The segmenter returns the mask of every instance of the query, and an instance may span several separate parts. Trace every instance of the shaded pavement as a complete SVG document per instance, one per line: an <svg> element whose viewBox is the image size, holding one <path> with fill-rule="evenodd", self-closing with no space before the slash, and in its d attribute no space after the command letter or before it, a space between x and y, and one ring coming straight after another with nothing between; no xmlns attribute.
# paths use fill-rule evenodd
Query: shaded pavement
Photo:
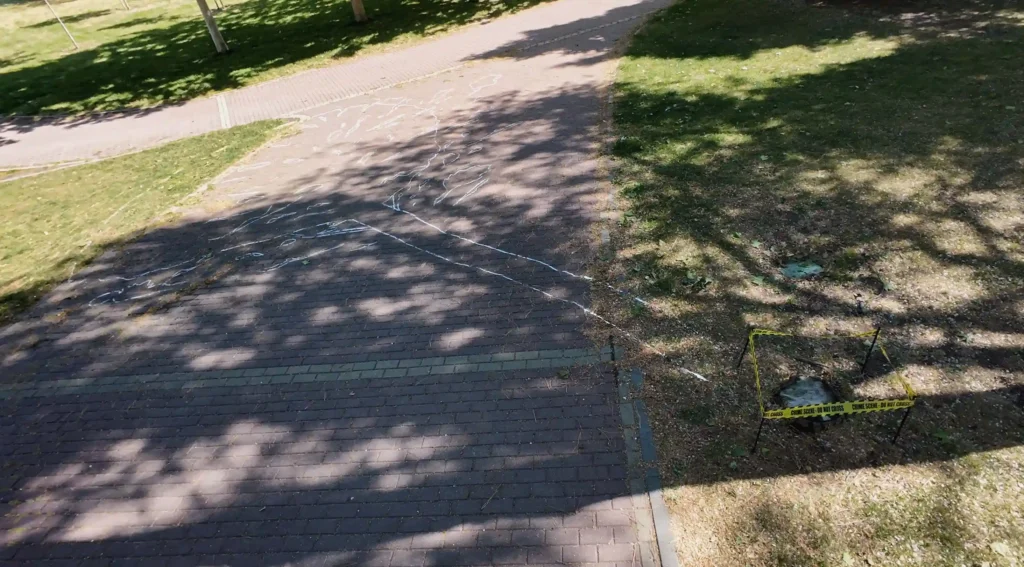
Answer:
<svg viewBox="0 0 1024 567"><path fill-rule="evenodd" d="M300 134L276 142L223 174L182 218L104 256L49 295L23 321L0 330L0 516L0 565L657 565L650 504L635 472L634 420L618 389L607 329L587 308L590 283L583 274L595 254L594 222L605 202L595 159L604 85L612 71L611 48L636 22L636 14L665 5L659 1L613 8L593 17L532 32L493 49L508 56L298 114ZM589 318L600 331L598 341L583 333Z"/></svg>

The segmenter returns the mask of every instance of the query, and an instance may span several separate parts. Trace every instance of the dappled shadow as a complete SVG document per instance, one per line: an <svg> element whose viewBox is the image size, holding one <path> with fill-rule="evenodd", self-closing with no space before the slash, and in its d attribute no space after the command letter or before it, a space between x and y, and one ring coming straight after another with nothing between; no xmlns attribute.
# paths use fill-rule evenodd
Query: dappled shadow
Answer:
<svg viewBox="0 0 1024 567"><path fill-rule="evenodd" d="M5 58L0 58L0 68L14 66L19 64L27 60L28 58L23 52L19 52Z"/></svg>
<svg viewBox="0 0 1024 567"><path fill-rule="evenodd" d="M6 134L14 138L8 139L8 143L24 143L26 142L16 139L39 128L49 126L57 126L71 128L79 126L109 122L115 122L120 119L146 116L173 106L179 106L183 103L167 104L157 107L138 109L116 110L89 114L67 115L60 114L35 116L21 116L5 117L0 120L0 136Z"/></svg>
<svg viewBox="0 0 1024 567"><path fill-rule="evenodd" d="M658 0L634 3L613 8L597 16L577 19L566 23L525 31L521 37L477 55L474 59L506 58L527 59L551 53L572 54L577 56L566 61L564 65L584 67L592 65L606 57L605 49L621 35L621 30L635 28L641 19L660 7L667 6L670 2L666 0ZM588 57L578 57L578 55L588 55Z"/></svg>
<svg viewBox="0 0 1024 567"><path fill-rule="evenodd" d="M597 366L567 370L447 371L444 375L388 376L332 382L314 378L366 363L430 360L438 367L449 357L597 347L582 331L589 284L579 276L591 256L586 229L593 215L594 167L585 163L593 147L585 132L598 119L598 94L585 87L495 94L471 103L479 109L438 112L446 97L467 95L442 85L430 102L406 99L358 100L309 118L300 137L282 141L225 174L207 200L234 199L229 211L205 214L155 229L98 261L50 294L25 320L2 331L4 343L20 345L3 359L4 386L71 378L130 385L130 391L67 392L65 383L46 398L14 396L3 401L2 434L19 440L2 448L4 556L27 562L50 558L141 558L170 556L200 564L418 564L542 563L634 557L633 504L626 482L626 459L610 368ZM296 381L208 382L202 387L138 389L140 375L173 376L253 375L293 365ZM497 79L486 75L462 88L474 96ZM579 548L581 529L603 547Z"/></svg>
<svg viewBox="0 0 1024 567"><path fill-rule="evenodd" d="M104 16L111 13L111 10L94 10L65 16L60 19L66 24L71 24L80 22L97 17ZM25 27L30 28L40 28L59 25L55 19L53 20L41 21Z"/></svg>
<svg viewBox="0 0 1024 567"><path fill-rule="evenodd" d="M29 59L29 56L23 51L19 51L6 57L0 57L0 69L7 67L13 67Z"/></svg>
<svg viewBox="0 0 1024 567"><path fill-rule="evenodd" d="M380 561L432 565L526 562L527 556L559 564L563 555L558 540L546 534L561 533L562 517L576 521L578 527L597 526L598 517L628 530L627 506L621 433L611 425L613 387L608 376L569 380L532 371L511 375L427 377L328 384L246 386L180 392L135 394L129 407L110 395L51 399L43 410L24 405L2 425L19 427L18 443L4 448L19 465L7 472L27 475L18 484L20 501L5 500L5 546L0 551L29 562L47 558L172 559L190 564L249 565L375 564ZM32 457L37 448L45 447L46 458Z"/></svg>
<svg viewBox="0 0 1024 567"><path fill-rule="evenodd" d="M48 298L25 321L3 330L3 340L18 347L3 358L3 376L23 385L78 377L70 393L5 400L3 433L20 441L5 450L9 537L4 552L25 557L205 555L210 563L280 565L312 560L365 564L415 548L400 561L439 565L515 561L571 562L564 549L549 529L599 526L599 514L615 522L627 490L611 378L595 369L581 376L518 372L476 377L333 381L330 375L354 364L593 345L579 330L589 301L589 283L574 276L598 265L588 244L596 171L583 164L592 149L586 128L598 119L598 96L589 86L484 96L480 112L454 112L434 118L424 104L397 98L370 104L375 122L364 123L341 107L307 117L304 144L269 149L222 177L211 200L232 198L232 210L161 227L99 261ZM964 60L966 38L902 47L870 61L844 63L779 85L745 85L743 98L704 93L623 92L618 108L644 118L636 127L663 140L680 140L678 154L651 161L657 176L627 189L650 243L684 236L720 253L697 267L714 279L705 289L686 290L695 308L685 321L714 316L715 327L698 332L712 347L673 352L701 371L738 349L751 315L781 314L841 318L863 327L877 314L892 333L890 355L920 372L946 363L932 357L945 347L991 371L1019 369L1019 350L961 338L958 333L1019 332L1007 317L985 319L994 309L1012 315L1009 292L985 284L955 306L910 304L902 312L886 306L900 289L870 288L867 317L853 318L855 288L834 291L773 277L791 237L765 224L801 204L793 226L820 239L799 241L798 254L827 258L852 243L907 242L953 268L991 264L1000 278L1016 277L1021 263L993 237L979 251L962 254L931 245L925 222L895 222L894 212L872 197L881 181L849 178L843 168L848 160L868 161L887 174L938 155L968 175L941 180L931 216L988 226L983 218L946 208L955 197L1015 187L1006 159L1018 159L1001 122L965 121L949 94L960 88L977 97L1017 71ZM648 398L661 441L683 428L694 442L685 456L663 450L668 486L951 459L964 454L1020 444L1019 389L1012 383L985 392L923 393L900 446L887 444L897 415L884 413L833 426L816 438L772 427L761 441L772 453L745 459L730 451L752 442L757 416L749 374L716 372L710 385L672 378L664 365L657 397ZM947 72L926 89L900 73L908 64L939 56L979 66L985 75ZM901 112L924 105L948 118L947 131L964 143L949 145ZM764 273L763 288L793 294L793 303L746 293L750 272ZM259 374L267 368L293 367L313 382L281 384ZM629 131L615 149L627 162L646 160ZM167 392L155 386L183 376L214 382ZM926 444L940 420L950 424L944 451ZM700 136L737 130L743 142L715 145ZM892 122L881 123L859 105L885 102ZM154 385L125 393L89 391L122 382ZM629 330L648 339L669 316L655 311L652 326ZM398 118L420 121L385 142ZM819 190L805 192L807 174L822 170ZM346 137L352 127L381 132L374 137ZM725 175L726 184L701 185L708 174ZM695 164L700 143L716 158ZM913 342L919 328L931 333L928 344ZM844 284L872 271L857 266ZM777 259L758 256L778 244ZM845 274L823 258L831 274Z"/></svg>
<svg viewBox="0 0 1024 567"><path fill-rule="evenodd" d="M249 83L254 76L301 61L335 54L352 55L370 46L385 44L401 36L415 37L437 33L468 22L483 15L495 15L528 7L543 0L512 0L483 4L453 0L436 0L414 3L391 0L369 3L367 7L373 20L365 25L355 25L348 1L319 4L269 0L242 4L218 14L219 27L233 51L227 56L216 56L201 18L174 22L162 28L145 30L118 40L81 51L42 64L0 74L0 113L76 112L114 110L130 107L181 102L213 91L235 88Z"/></svg>
<svg viewBox="0 0 1024 567"><path fill-rule="evenodd" d="M161 22L163 19L157 16L151 17L138 17L101 28L99 29L103 30L126 29L135 27L152 25Z"/></svg>
<svg viewBox="0 0 1024 567"><path fill-rule="evenodd" d="M500 271L514 270L524 284L550 289L559 297L585 297L586 281L460 240L431 228L473 218L472 235L495 247L515 246L516 252L579 273L587 257L570 254L589 215L578 189L556 191L547 180L553 168L563 172L556 186L579 187L594 171L564 165L564 159L585 154L588 142L574 133L596 118L597 105L588 91L558 90L535 97L511 94L486 99L487 110L451 115L437 135L451 149L438 156L438 140L421 134L406 142L367 140L357 147L368 159L360 164L350 155L348 170L334 154L280 158L278 162L304 162L283 172L289 192L277 196L249 188L254 182L239 181L240 208L219 218L158 229L93 263L2 335L7 346L16 346L38 335L43 341L6 359L4 375L32 380L83 373L201 370L203 365L252 368L283 356L277 349L260 349L287 340L290 358L343 356L334 363L354 361L384 352L420 352L425 357L447 354L454 348L499 346L514 337L529 343L543 339L528 322L495 317L518 299L529 304L549 302L539 291L492 276L481 288L470 284L480 272L441 261L427 252L438 253L467 264ZM278 266L284 260L303 257L321 246L310 221L335 223L344 229L367 225L398 236L414 235L415 248L371 232L332 234L341 249L316 261ZM555 309L570 319L553 329L549 344L580 346L574 331L583 314L577 306L556 302ZM240 323L235 290L241 286L258 290L258 311L244 319L272 324L276 331ZM535 164L529 170L511 168L465 200L458 193L434 206L433 201L451 187L466 192L507 164ZM431 225L384 205L390 194L414 181L404 198L417 204L409 207ZM215 339L188 332L176 311L195 315L197 327L233 330ZM259 179L268 163L261 162L225 177ZM447 286L470 285L462 299L433 297ZM335 311L348 300L362 306L318 320L318 313ZM400 342L385 329L422 328ZM423 291L425 302L399 300L408 289ZM146 332L117 330L126 315L136 318L128 327L146 327ZM203 362L198 350L224 354L218 362ZM71 313L69 320L51 327L47 321L59 313ZM408 169L426 163L418 177L408 178ZM537 130L513 139L511 132L525 127ZM202 287L204 298L189 298L194 286ZM344 126L350 118L344 114L331 120ZM246 245L273 236L271 244ZM175 305L178 292L184 292L183 305ZM376 102L381 113L393 106ZM419 266L406 272L397 266Z"/></svg>
<svg viewBox="0 0 1024 567"><path fill-rule="evenodd" d="M751 3L679 7L657 17L630 52L655 73L658 59L688 61L683 84L627 74L615 105L622 136L614 143L630 211L622 222L637 244L607 276L628 278L641 290L682 306L650 313L653 324L633 323L644 338L702 346L675 353L718 383L706 385L671 377L672 367L651 361L666 376L647 399L658 422L671 483L710 484L734 478L757 478L946 459L1022 443L1024 424L1019 398L1024 365L1020 286L1024 278L1021 197L1024 123L1018 102L1024 90L1024 72L1010 62L1024 58L1021 10L994 4L903 11L905 18L870 19L846 12ZM899 446L889 444L902 414L858 415L813 437L781 425L767 428L771 455L748 455L759 420L750 365L733 370L727 353L739 353L749 324L816 334L885 329L889 350L921 395ZM822 265L825 275L817 281L788 280L779 272L786 263L809 260ZM771 65L786 48L788 74ZM693 442L682 449L670 437L678 430ZM853 388L876 388L871 376L853 382ZM724 13L749 8L750 17L725 19ZM709 281L695 292L687 281ZM677 312L688 325L677 327Z"/></svg>

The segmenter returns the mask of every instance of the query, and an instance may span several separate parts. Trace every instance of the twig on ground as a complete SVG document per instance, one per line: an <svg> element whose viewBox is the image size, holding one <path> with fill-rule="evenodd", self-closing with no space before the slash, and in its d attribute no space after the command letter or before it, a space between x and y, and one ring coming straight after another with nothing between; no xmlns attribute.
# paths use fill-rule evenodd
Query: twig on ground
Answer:
<svg viewBox="0 0 1024 567"><path fill-rule="evenodd" d="M500 489L502 485L501 484L497 485L497 486L494 491L481 508L481 511L484 510L497 493Z"/></svg>

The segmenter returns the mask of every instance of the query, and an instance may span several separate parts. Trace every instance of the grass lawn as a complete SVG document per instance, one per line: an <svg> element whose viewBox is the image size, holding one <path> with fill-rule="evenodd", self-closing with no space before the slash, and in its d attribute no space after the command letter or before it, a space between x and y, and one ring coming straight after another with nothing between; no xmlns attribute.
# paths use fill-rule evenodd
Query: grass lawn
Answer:
<svg viewBox="0 0 1024 567"><path fill-rule="evenodd" d="M637 36L620 68L615 88L614 176L623 209L612 238L617 253L600 264L598 276L651 298L655 307L626 309L611 296L596 301L632 332L710 379L701 383L639 348L630 357L651 376L642 394L651 412L681 564L690 566L1021 565L1024 559L1024 64L1024 3L994 1L864 3L833 0L820 5L766 0L684 0L654 18ZM734 367L749 324L820 338L884 326L887 350L920 395L898 446L890 443L901 413L855 415L809 435L783 423L768 423L756 455L750 452L760 417L750 363ZM823 375L845 397L869 398L895 395L879 364L864 378L840 362L867 346L859 341L844 345L820 339L759 357L768 399L792 375ZM822 274L798 280L782 273L791 262L814 262Z"/></svg>
<svg viewBox="0 0 1024 567"><path fill-rule="evenodd" d="M215 16L232 53L217 57L194 0L128 0L132 10L126 12L116 0L73 0L53 4L83 49L74 52L68 38L42 2L19 0L0 0L0 114L70 113L144 107L186 100L218 91L248 85L305 69L326 65L367 50L404 43L449 30L468 23L520 10L546 0L366 0L365 5L372 22L356 26L349 0L310 2L295 0L226 0L227 8Z"/></svg>
<svg viewBox="0 0 1024 567"><path fill-rule="evenodd" d="M0 184L0 324L28 307L57 282L65 280L109 246L126 241L162 219L167 209L272 137L277 121L264 121L175 142L136 154L6 182Z"/></svg>

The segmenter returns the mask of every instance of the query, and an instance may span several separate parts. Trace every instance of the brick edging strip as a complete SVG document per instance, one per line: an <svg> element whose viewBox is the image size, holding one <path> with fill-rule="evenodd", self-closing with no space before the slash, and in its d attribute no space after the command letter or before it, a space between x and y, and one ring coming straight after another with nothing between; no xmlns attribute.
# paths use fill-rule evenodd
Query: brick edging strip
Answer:
<svg viewBox="0 0 1024 567"><path fill-rule="evenodd" d="M608 346L600 350L593 349L571 349L528 351L462 356L398 359L339 364L309 365L151 374L55 380L12 384L0 384L0 399L50 396L57 394L76 394L109 393L148 390L188 390L204 388L273 385L313 382L334 382L364 379L386 379L495 371L554 369L612 361L612 351Z"/></svg>

